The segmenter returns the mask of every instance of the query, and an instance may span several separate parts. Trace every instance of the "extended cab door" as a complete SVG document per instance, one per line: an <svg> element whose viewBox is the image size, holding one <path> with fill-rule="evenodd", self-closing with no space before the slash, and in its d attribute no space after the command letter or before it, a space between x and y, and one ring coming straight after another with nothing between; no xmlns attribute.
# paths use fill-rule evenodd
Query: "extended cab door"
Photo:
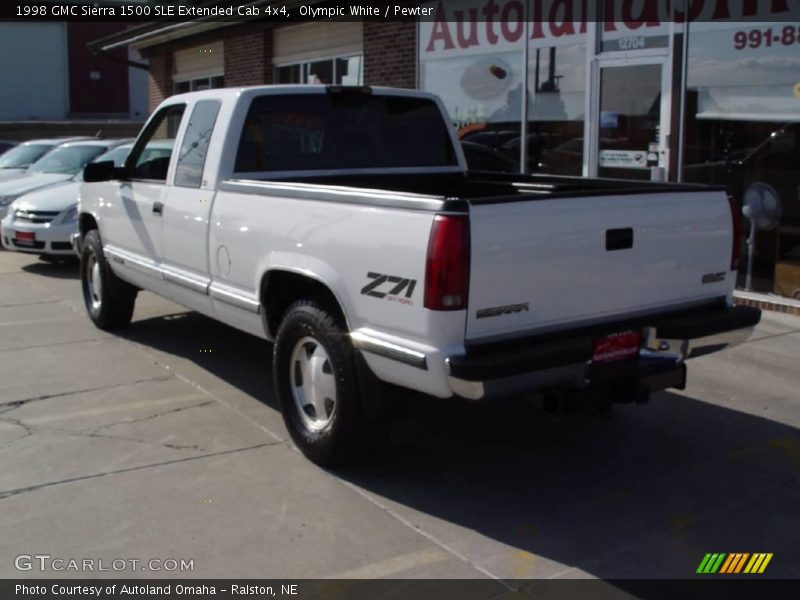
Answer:
<svg viewBox="0 0 800 600"><path fill-rule="evenodd" d="M120 269L149 275L156 279L162 279L160 264L163 254L162 223L168 187L167 183L175 140L185 111L184 103L164 107L151 119L142 135L138 138L126 162L123 181L113 182L107 198L101 205L102 232L105 250Z"/></svg>
<svg viewBox="0 0 800 600"><path fill-rule="evenodd" d="M188 290L203 295L207 294L209 282L209 272L207 242L209 220L214 194L214 179L204 177L207 155L221 105L221 101L217 99L202 99L188 108L188 120L180 142L176 149L173 183L170 187L163 215L163 267L164 275L173 291L179 294ZM181 297L184 302L188 301L194 306L190 299Z"/></svg>

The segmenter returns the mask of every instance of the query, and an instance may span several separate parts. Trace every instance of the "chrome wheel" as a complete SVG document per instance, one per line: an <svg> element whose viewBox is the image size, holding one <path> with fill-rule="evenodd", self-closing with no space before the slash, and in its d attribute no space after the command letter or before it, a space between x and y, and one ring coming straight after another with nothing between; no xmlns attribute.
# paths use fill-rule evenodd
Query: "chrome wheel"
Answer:
<svg viewBox="0 0 800 600"><path fill-rule="evenodd" d="M92 305L92 309L96 311L100 309L102 302L102 283L100 265L93 253L89 258L86 273L86 279L88 294Z"/></svg>
<svg viewBox="0 0 800 600"><path fill-rule="evenodd" d="M314 338L307 336L302 338L295 344L289 365L289 372L291 392L299 414L305 426L312 431L320 431L329 427L333 420L337 406L337 393L335 376L329 356L323 345Z"/></svg>

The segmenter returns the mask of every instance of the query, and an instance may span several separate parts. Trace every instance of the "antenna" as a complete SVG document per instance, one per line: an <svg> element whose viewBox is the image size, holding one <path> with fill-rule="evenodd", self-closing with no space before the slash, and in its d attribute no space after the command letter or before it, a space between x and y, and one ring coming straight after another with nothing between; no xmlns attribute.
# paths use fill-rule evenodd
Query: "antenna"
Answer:
<svg viewBox="0 0 800 600"><path fill-rule="evenodd" d="M767 231L773 229L778 225L781 215L781 202L778 194L772 186L762 182L755 182L746 189L744 196L744 204L742 210L743 215L750 221L750 230L748 238L748 255L745 290L752 291L752 272L755 249L755 238L757 230Z"/></svg>

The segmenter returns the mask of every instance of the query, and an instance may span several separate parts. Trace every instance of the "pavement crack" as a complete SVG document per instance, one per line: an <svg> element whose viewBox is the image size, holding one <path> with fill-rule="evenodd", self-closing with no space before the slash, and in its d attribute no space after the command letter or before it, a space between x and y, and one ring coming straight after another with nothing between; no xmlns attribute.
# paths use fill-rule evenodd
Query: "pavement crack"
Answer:
<svg viewBox="0 0 800 600"><path fill-rule="evenodd" d="M40 348L47 348L68 345L81 344L91 342L108 342L118 339L110 335L98 338L96 334L94 337L60 342L44 342L39 344L35 344L27 346L19 346L0 349L0 353L9 353Z"/></svg>
<svg viewBox="0 0 800 600"><path fill-rule="evenodd" d="M136 385L141 383L165 381L171 379L173 375L161 375L155 377L147 378L129 382L86 388L72 391L49 394L1 403L0 404L0 416L29 403L85 393L107 390L132 385Z"/></svg>
<svg viewBox="0 0 800 600"><path fill-rule="evenodd" d="M18 437L6 441L0 444L0 448L4 448L21 440L29 437L34 434L34 429L29 425L19 419L7 418L1 418L0 422L4 422L23 428L24 433Z"/></svg>
<svg viewBox="0 0 800 600"><path fill-rule="evenodd" d="M4 491L0 491L0 500L5 500L9 498L51 487L110 476L124 474L154 468L173 465L182 463L238 453L273 446L279 445L283 442L272 441L229 450L207 453L138 466L119 469L86 475L62 479Z"/></svg>
<svg viewBox="0 0 800 600"><path fill-rule="evenodd" d="M799 329L794 329L782 332L774 334L761 336L762 337L752 337L744 342L744 344L751 344L757 342L793 335L799 333L800 331Z"/></svg>
<svg viewBox="0 0 800 600"><path fill-rule="evenodd" d="M95 433L119 425L128 425L148 421L170 414L176 413L195 408L207 406L215 403L215 400L208 400L198 403L158 412L144 417L133 419L125 419L102 425L93 429L91 433Z"/></svg>
<svg viewBox="0 0 800 600"><path fill-rule="evenodd" d="M118 435L102 434L94 431L90 432L76 431L54 428L47 428L43 430L58 433L69 436L124 441L153 446L161 446L173 450L193 450L206 452L206 449L196 444L180 444L161 442L152 442L142 439Z"/></svg>
<svg viewBox="0 0 800 600"><path fill-rule="evenodd" d="M159 446L167 448L171 450L184 450L207 451L202 446L195 444L182 444L162 442L152 442L142 439L118 435L103 434L92 432L77 431L53 427L35 427L21 420L5 417L7 418L0 418L0 422L4 422L24 428L24 433L16 438L0 443L0 450L7 447L38 432L53 433L73 437L94 438L112 440L123 441L151 446Z"/></svg>

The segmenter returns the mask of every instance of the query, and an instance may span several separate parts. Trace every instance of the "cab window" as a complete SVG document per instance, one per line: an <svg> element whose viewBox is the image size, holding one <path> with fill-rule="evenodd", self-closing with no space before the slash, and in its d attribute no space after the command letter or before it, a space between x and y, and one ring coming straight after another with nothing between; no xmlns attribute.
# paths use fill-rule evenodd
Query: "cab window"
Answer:
<svg viewBox="0 0 800 600"><path fill-rule="evenodd" d="M203 100L196 103L187 126L178 156L175 178L175 186L199 188L201 184L203 171L211 137L220 107L220 102L216 100Z"/></svg>
<svg viewBox="0 0 800 600"><path fill-rule="evenodd" d="M144 134L136 143L126 163L131 179L166 182L168 168L176 137L185 109L185 104L164 107L149 124Z"/></svg>

